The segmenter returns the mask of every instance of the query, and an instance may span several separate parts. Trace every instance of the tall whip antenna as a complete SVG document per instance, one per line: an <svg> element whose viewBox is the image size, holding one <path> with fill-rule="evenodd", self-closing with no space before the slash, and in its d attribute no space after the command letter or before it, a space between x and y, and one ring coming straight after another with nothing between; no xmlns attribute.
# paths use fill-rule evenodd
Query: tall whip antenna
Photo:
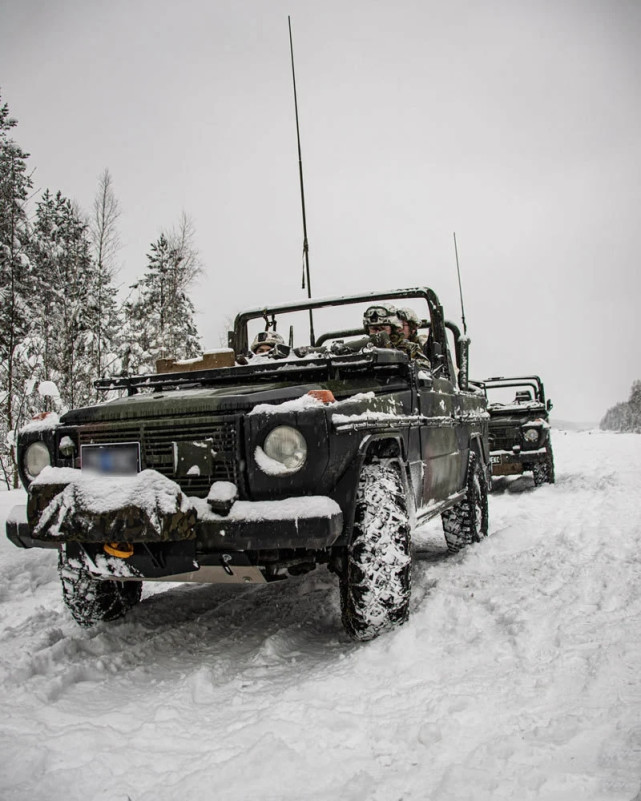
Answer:
<svg viewBox="0 0 641 801"><path fill-rule="evenodd" d="M293 43L291 25L291 19L288 15L288 21L291 59L294 97L298 154L299 172L301 199L302 211L303 233L304 237L303 244L303 288L307 287L307 293L308 299L312 297L309 260L309 250L307 233L303 173L301 149L299 119L294 62ZM312 309L309 310L310 328L310 345L314 347L315 341Z"/></svg>
<svg viewBox="0 0 641 801"><path fill-rule="evenodd" d="M459 264L458 252L457 245L456 235L455 231L453 235L454 239L454 242L456 261L458 279L460 296L461 307L462 321L464 333L465 335L467 333L462 290L461 278Z"/></svg>

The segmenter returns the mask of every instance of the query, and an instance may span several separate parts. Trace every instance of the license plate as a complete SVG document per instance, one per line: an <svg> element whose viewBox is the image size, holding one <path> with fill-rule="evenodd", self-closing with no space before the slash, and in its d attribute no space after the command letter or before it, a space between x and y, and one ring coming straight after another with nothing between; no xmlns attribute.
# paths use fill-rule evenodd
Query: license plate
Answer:
<svg viewBox="0 0 641 801"><path fill-rule="evenodd" d="M500 464L501 462L501 456L497 455L491 455L490 458L490 463L495 464Z"/></svg>
<svg viewBox="0 0 641 801"><path fill-rule="evenodd" d="M139 443L124 443L100 445L81 445L81 464L82 470L109 475L130 475L139 472L140 466L140 448Z"/></svg>

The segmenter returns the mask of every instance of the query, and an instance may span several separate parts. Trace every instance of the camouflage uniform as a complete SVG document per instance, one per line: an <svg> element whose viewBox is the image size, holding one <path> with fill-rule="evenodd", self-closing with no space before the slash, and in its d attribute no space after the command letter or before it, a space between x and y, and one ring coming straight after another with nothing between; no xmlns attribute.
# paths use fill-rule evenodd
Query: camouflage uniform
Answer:
<svg viewBox="0 0 641 801"><path fill-rule="evenodd" d="M401 321L409 323L410 333L406 338L408 342L417 344L425 355L429 352L427 348L429 339L428 334L419 334L418 329L421 323L420 319L414 310L408 307L397 309L397 315Z"/></svg>
<svg viewBox="0 0 641 801"><path fill-rule="evenodd" d="M370 339L376 347L392 349L398 350L407 354L410 360L419 359L429 364L427 357L424 354L420 344L411 341L404 338L402 332L393 329L392 334L381 332L370 335Z"/></svg>

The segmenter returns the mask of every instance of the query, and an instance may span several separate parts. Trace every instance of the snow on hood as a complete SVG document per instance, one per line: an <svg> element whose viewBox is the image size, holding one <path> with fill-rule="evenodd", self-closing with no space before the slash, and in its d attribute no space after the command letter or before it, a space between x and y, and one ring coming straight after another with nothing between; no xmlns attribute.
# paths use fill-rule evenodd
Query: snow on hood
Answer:
<svg viewBox="0 0 641 801"><path fill-rule="evenodd" d="M54 429L59 425L60 420L58 414L54 412L49 412L41 416L39 415L28 423L20 428L19 433L43 431Z"/></svg>
<svg viewBox="0 0 641 801"><path fill-rule="evenodd" d="M320 407L324 405L323 402L308 394L301 395L301 397L275 404L258 404L248 413L249 415L260 414L270 414L288 412L299 412L307 409Z"/></svg>
<svg viewBox="0 0 641 801"><path fill-rule="evenodd" d="M374 402L387 404L391 414L397 407L393 400L385 398L378 398L373 391L353 394L355 395L328 404L309 394L305 394L295 399L273 404L258 404L248 414L270 414L286 412L300 412L309 409L327 406L337 410L345 406L366 402L369 403ZM380 411L372 414L383 414Z"/></svg>

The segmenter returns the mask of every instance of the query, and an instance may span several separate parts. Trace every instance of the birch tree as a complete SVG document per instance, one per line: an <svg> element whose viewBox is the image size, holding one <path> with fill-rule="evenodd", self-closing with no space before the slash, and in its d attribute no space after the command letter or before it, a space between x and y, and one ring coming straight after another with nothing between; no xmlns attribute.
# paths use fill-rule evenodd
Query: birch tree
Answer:
<svg viewBox="0 0 641 801"><path fill-rule="evenodd" d="M92 337L88 344L90 349L89 355L95 378L102 376L108 371L115 371L120 368L117 364L118 334L121 327L121 321L118 314L117 289L114 282L117 271L116 259L120 244L117 225L120 214L120 208L114 192L112 179L109 170L105 169L99 179L98 189L94 201L89 230L94 266L90 277L88 317L88 322Z"/></svg>

